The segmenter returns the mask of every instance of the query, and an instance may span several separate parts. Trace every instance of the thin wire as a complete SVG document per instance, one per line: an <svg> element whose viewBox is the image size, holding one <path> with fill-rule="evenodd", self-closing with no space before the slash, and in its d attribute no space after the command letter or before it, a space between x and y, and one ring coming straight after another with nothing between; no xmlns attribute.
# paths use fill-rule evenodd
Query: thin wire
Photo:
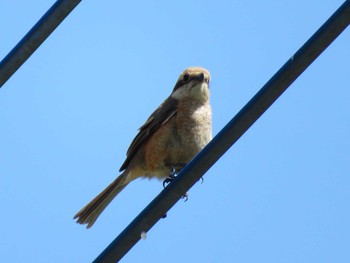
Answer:
<svg viewBox="0 0 350 263"><path fill-rule="evenodd" d="M325 23L283 66L244 107L220 132L179 174L132 222L121 233L93 262L96 263L113 263L118 261L141 239L141 235L148 232L154 224L164 216L167 212L204 174L250 127L274 102L297 78L337 37L350 23L350 1L348 0L328 19Z"/></svg>
<svg viewBox="0 0 350 263"><path fill-rule="evenodd" d="M22 39L10 52L0 63L0 89L6 82L21 66L36 50L57 27L68 15L82 0L58 0L52 6L32 28Z"/></svg>

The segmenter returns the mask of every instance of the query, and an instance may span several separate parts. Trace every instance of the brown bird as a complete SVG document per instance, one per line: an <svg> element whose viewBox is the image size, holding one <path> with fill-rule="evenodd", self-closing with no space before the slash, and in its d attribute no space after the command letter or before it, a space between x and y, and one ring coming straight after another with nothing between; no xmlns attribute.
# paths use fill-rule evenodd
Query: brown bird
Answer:
<svg viewBox="0 0 350 263"><path fill-rule="evenodd" d="M124 172L116 178L110 185L77 213L74 217L81 224L87 224L87 228L91 227L102 212L113 199L118 194L132 181L139 177L143 177L163 179L167 178L172 171L179 172L212 138L212 115L209 100L210 95L209 88L210 74L206 69L199 67L190 67L183 71L180 75L170 96L157 108L140 128L138 133L132 142L128 149L126 159L119 170Z"/></svg>

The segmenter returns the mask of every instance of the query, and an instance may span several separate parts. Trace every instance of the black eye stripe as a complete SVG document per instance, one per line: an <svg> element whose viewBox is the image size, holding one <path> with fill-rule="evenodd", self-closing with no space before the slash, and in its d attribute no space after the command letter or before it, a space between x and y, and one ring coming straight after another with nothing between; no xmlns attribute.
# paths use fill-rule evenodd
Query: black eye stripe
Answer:
<svg viewBox="0 0 350 263"><path fill-rule="evenodd" d="M185 73L183 77L183 81L187 82L190 78L190 75L187 73Z"/></svg>
<svg viewBox="0 0 350 263"><path fill-rule="evenodd" d="M205 76L204 73L201 73L197 75L193 76L192 77L189 73L185 73L182 78L178 80L173 90L174 91L178 89L180 87L192 80L196 80L200 81L200 82L204 80Z"/></svg>
<svg viewBox="0 0 350 263"><path fill-rule="evenodd" d="M183 86L186 82L185 81L181 79L181 80L178 81L175 86L173 90L174 91L178 89L179 87Z"/></svg>

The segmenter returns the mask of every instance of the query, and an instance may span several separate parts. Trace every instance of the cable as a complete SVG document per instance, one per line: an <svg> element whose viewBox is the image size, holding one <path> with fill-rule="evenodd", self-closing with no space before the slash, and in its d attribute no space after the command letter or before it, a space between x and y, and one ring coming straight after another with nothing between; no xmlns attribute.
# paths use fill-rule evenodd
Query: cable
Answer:
<svg viewBox="0 0 350 263"><path fill-rule="evenodd" d="M6 82L21 66L36 50L57 27L68 15L82 0L58 0L42 17L22 39L10 52L0 63L0 89Z"/></svg>

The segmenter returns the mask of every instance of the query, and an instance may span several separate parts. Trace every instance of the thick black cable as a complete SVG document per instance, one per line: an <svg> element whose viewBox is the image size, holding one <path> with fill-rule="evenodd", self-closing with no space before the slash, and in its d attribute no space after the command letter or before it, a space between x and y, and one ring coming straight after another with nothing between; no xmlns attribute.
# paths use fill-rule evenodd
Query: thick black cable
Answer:
<svg viewBox="0 0 350 263"><path fill-rule="evenodd" d="M180 173L151 203L147 206L93 262L96 263L114 263L120 260L141 238L142 232L148 232L155 223L163 217L167 212L204 174L250 127L299 76L337 37L350 23L350 1L348 0L328 19L325 23L283 66L242 109L220 132Z"/></svg>
<svg viewBox="0 0 350 263"><path fill-rule="evenodd" d="M68 15L82 0L58 0L52 6L32 28L22 39L10 52L0 63L0 89L6 82L36 50L57 27Z"/></svg>

